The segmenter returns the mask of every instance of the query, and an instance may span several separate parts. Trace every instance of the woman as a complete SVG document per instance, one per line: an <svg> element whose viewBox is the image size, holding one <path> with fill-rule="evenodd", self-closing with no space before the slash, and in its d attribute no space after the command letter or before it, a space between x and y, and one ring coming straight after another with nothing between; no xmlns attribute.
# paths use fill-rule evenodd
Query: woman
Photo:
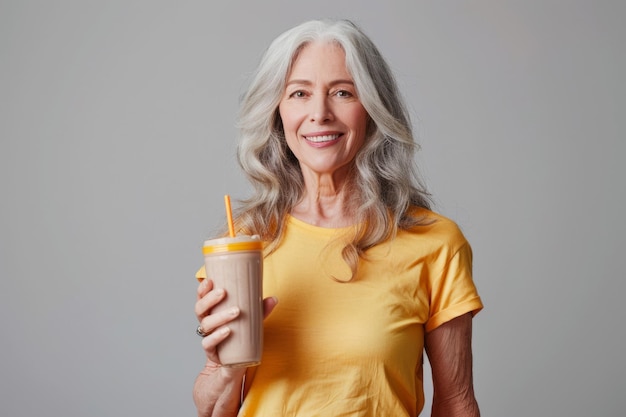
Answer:
<svg viewBox="0 0 626 417"><path fill-rule="evenodd" d="M229 336L229 323L237 314L211 314L211 309L225 297L224 290L214 287L210 278L201 281L195 308L208 361L194 384L194 399L200 416L417 416L423 407L422 353L425 349L431 363L434 385L433 416L479 416L472 383L471 318L483 307L471 278L471 249L455 223L429 210L429 199L414 171L414 143L409 118L390 70L371 40L349 21L311 21L283 33L270 45L243 99L240 118L241 140L238 154L241 167L257 190L236 213L236 226L240 234L258 234L267 242L264 264L265 322L265 344L261 366L245 369L222 368L215 347ZM197 276L205 279L204 269Z"/></svg>

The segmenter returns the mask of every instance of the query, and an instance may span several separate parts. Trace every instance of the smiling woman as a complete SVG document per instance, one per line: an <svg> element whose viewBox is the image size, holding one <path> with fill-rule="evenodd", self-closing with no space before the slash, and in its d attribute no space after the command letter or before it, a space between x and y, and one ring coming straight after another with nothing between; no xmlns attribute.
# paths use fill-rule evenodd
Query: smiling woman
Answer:
<svg viewBox="0 0 626 417"><path fill-rule="evenodd" d="M364 143L369 116L360 101L352 78L346 69L345 54L341 47L331 42L314 42L303 47L295 59L287 80L285 93L279 105L279 112L287 145L299 162L305 185L305 192L302 199L292 210L292 215L311 224L327 227L350 226L354 221L351 214L356 207L350 207L350 203L355 201L345 194L351 166L357 152Z"/></svg>
<svg viewBox="0 0 626 417"><path fill-rule="evenodd" d="M407 112L390 69L370 39L350 21L309 21L282 34L270 45L241 103L239 162L256 191L234 214L237 234L257 234L266 242L263 261L264 325L265 340L261 365L251 368L222 368L216 346L229 337L236 314L217 313L215 309L228 295L201 268L195 309L207 361L194 386L194 398L200 416L405 416L416 417L424 407L422 352L429 354L434 381L433 417L478 416L478 408L472 388L471 318L483 307L471 276L472 249L454 222L430 210L429 197L415 173L414 154L416 149Z"/></svg>

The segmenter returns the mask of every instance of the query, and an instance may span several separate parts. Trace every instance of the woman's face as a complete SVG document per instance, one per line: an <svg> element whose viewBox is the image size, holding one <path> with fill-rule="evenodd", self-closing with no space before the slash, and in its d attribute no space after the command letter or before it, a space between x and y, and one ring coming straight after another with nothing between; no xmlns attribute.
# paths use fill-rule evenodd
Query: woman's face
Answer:
<svg viewBox="0 0 626 417"><path fill-rule="evenodd" d="M318 175L331 174L336 181L344 178L357 152L363 146L369 117L357 96L353 80L346 68L344 51L341 47L331 43L314 42L307 45L300 51L287 78L286 89L279 105L279 111L282 121L287 144L299 161L304 174L310 173Z"/></svg>

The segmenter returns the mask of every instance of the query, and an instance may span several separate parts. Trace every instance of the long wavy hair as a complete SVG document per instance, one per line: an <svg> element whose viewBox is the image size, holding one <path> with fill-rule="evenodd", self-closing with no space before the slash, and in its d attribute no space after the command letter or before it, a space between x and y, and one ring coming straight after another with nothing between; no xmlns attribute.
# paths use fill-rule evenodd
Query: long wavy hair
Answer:
<svg viewBox="0 0 626 417"><path fill-rule="evenodd" d="M254 194L235 211L236 228L243 233L258 234L268 243L268 254L277 248L283 234L285 219L304 195L304 182L298 161L287 145L278 108L290 69L300 50L311 42L334 42L344 50L347 69L353 78L359 99L370 117L364 144L355 157L351 182L356 227L355 234L342 250L342 256L355 276L360 256L364 258L368 249L396 235L399 229L410 229L425 220L410 213L413 207L430 208L430 197L418 175L414 159L417 146L414 140L409 115L390 68L372 41L353 22L346 20L319 20L306 22L283 33L274 40L266 51L241 101L239 118L240 140L237 153L239 163L254 188Z"/></svg>

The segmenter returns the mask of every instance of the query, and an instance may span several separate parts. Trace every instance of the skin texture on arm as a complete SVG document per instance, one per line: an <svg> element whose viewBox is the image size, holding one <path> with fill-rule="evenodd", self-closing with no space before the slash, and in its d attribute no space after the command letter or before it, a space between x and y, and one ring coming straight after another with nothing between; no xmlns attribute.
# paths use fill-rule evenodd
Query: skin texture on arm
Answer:
<svg viewBox="0 0 626 417"><path fill-rule="evenodd" d="M480 413L474 393L473 383L471 342L472 334L472 313L467 313L440 326L427 334L425 344L432 370L434 393L431 417L479 417Z"/></svg>
<svg viewBox="0 0 626 417"><path fill-rule="evenodd" d="M218 367L207 358L207 363L196 379L193 390L193 396L199 417L235 417L239 411L241 396L241 388L245 369L233 370L226 370L230 372L224 372L225 368Z"/></svg>

